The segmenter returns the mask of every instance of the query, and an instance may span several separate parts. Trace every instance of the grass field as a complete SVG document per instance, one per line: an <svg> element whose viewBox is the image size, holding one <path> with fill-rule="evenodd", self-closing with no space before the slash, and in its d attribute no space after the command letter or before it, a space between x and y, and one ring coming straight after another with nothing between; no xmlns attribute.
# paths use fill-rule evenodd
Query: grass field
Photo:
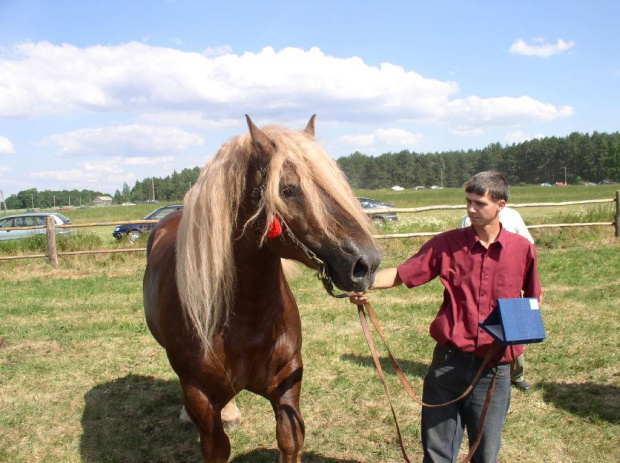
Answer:
<svg viewBox="0 0 620 463"><path fill-rule="evenodd" d="M51 269L43 259L0 262L0 289L3 301L0 310L0 462L200 462L196 432L181 425L177 418L180 407L180 388L163 352L147 331L142 314L141 280L144 267L143 253L62 258L59 269ZM613 236L613 227L590 227L582 229L535 230L544 296L543 315L548 337L542 344L531 346L526 353L527 377L535 387L528 393L514 391L500 456L500 462L596 462L620 460L620 241ZM305 269L291 284L300 307L303 325L305 370L301 404L307 428L304 462L402 462L391 414L361 330L354 305L328 297L311 271ZM433 348L427 329L439 306L442 290L438 281L410 291L404 288L373 294L373 304L396 356L418 392ZM234 462L277 462L273 414L267 401L244 391L237 398L244 417L241 427L230 433ZM615 189L577 187L537 189L512 188L511 203L562 201L614 197ZM420 408L403 393L395 375L387 375L412 462L420 460L419 429ZM392 201L401 208L431 204L460 204L463 194L456 190L398 192L384 191L355 193ZM613 211L610 207L523 209L527 223L575 220L585 216L612 221ZM381 240L385 267L401 262L423 243L423 239ZM463 213L454 210L451 214L414 214L441 230L453 225ZM100 220L91 209L66 213L76 223L119 220L112 211L132 208L106 209L109 216ZM97 245L114 246L111 236L103 236ZM138 210L135 219L154 209ZM384 368L389 371L389 363L383 355Z"/></svg>

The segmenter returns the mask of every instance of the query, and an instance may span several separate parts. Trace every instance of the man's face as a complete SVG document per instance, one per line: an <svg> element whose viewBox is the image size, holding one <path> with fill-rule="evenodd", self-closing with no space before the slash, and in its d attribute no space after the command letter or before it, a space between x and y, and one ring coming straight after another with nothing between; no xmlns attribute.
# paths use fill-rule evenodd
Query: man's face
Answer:
<svg viewBox="0 0 620 463"><path fill-rule="evenodd" d="M506 204L505 199L494 203L488 191L482 196L472 193L466 193L467 213L473 226L485 226L498 219L499 212Z"/></svg>

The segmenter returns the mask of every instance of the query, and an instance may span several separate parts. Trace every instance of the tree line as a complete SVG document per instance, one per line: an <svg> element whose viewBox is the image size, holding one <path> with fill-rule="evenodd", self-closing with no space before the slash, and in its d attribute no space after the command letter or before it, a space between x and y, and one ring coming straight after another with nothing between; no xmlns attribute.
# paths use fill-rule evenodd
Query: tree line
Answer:
<svg viewBox="0 0 620 463"><path fill-rule="evenodd" d="M181 173L175 170L171 175L164 178L148 177L141 181L136 181L135 185L131 189L127 183L123 184L122 190L116 190L113 199L114 203L119 204L126 202L145 201L150 199L154 199L158 201L182 201L185 194L197 180L200 174L200 167L182 169Z"/></svg>
<svg viewBox="0 0 620 463"><path fill-rule="evenodd" d="M566 137L548 137L505 146L495 142L480 150L454 151L422 154L405 150L395 153L388 153L375 157L368 156L358 152L338 159L338 164L347 176L352 188L377 189L398 185L407 188L436 185L447 187L459 187L477 172L493 169L503 172L510 184L515 185L566 182L576 184L620 180L620 131L611 134L595 132L591 135L574 132Z"/></svg>
<svg viewBox="0 0 620 463"><path fill-rule="evenodd" d="M398 185L405 188L436 185L446 187L459 187L477 172L492 169L503 172L510 184L515 185L566 182L572 184L620 180L620 132L584 134L575 132L566 137L549 137L503 146L499 143L490 144L483 149L434 153L418 153L406 150L395 153L386 153L375 157L356 152L336 160L354 189L380 189ZM200 168L196 167L173 173L165 178L150 177L136 183L132 188L126 183L112 195L115 204L153 199L160 201L182 201L185 194L198 179ZM30 188L6 199L8 209L48 208L62 206L90 205L95 198L106 194L89 190L39 191Z"/></svg>
<svg viewBox="0 0 620 463"><path fill-rule="evenodd" d="M7 209L36 209L40 208L69 207L83 206L92 205L95 198L108 195L98 191L88 190L60 190L56 191L50 190L38 191L35 187L10 196L5 201Z"/></svg>

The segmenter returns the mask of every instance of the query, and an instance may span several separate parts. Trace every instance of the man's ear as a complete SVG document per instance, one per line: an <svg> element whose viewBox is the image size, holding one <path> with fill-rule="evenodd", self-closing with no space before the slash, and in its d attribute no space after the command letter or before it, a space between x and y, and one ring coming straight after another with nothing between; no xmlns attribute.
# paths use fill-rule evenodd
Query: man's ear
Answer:
<svg viewBox="0 0 620 463"><path fill-rule="evenodd" d="M500 212L506 205L506 200L502 199L496 203L498 206Z"/></svg>

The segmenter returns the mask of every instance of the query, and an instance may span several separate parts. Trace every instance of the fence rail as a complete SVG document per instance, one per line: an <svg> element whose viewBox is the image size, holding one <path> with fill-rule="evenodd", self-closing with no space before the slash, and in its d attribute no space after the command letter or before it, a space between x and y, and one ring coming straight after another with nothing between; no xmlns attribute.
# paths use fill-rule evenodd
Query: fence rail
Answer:
<svg viewBox="0 0 620 463"><path fill-rule="evenodd" d="M156 223L158 220L138 220L127 222L109 222L61 225L57 226L52 218L48 217L46 221L46 226L8 227L3 230L25 230L46 228L48 247L48 253L44 254L13 256L6 256L0 257L0 261L41 258L48 258L52 266L58 267L58 256L84 255L91 254L106 254L130 252L144 252L147 248L135 248L96 250L84 251L57 252L55 241L55 228L84 228L102 226L111 226L127 224L139 224ZM553 203L534 203L510 204L510 208L547 207L558 207L574 205L595 204L615 202L615 209L614 222L595 222L527 225L528 229L576 227L597 226L615 226L615 237L620 237L620 191L616 191L616 197L611 199L588 200ZM401 213L416 213L437 210L451 210L466 209L465 205L438 205L413 208L394 208L378 209L365 212L369 215L392 212ZM374 239L396 239L433 236L443 232L414 232L416 233L392 234L374 235Z"/></svg>

